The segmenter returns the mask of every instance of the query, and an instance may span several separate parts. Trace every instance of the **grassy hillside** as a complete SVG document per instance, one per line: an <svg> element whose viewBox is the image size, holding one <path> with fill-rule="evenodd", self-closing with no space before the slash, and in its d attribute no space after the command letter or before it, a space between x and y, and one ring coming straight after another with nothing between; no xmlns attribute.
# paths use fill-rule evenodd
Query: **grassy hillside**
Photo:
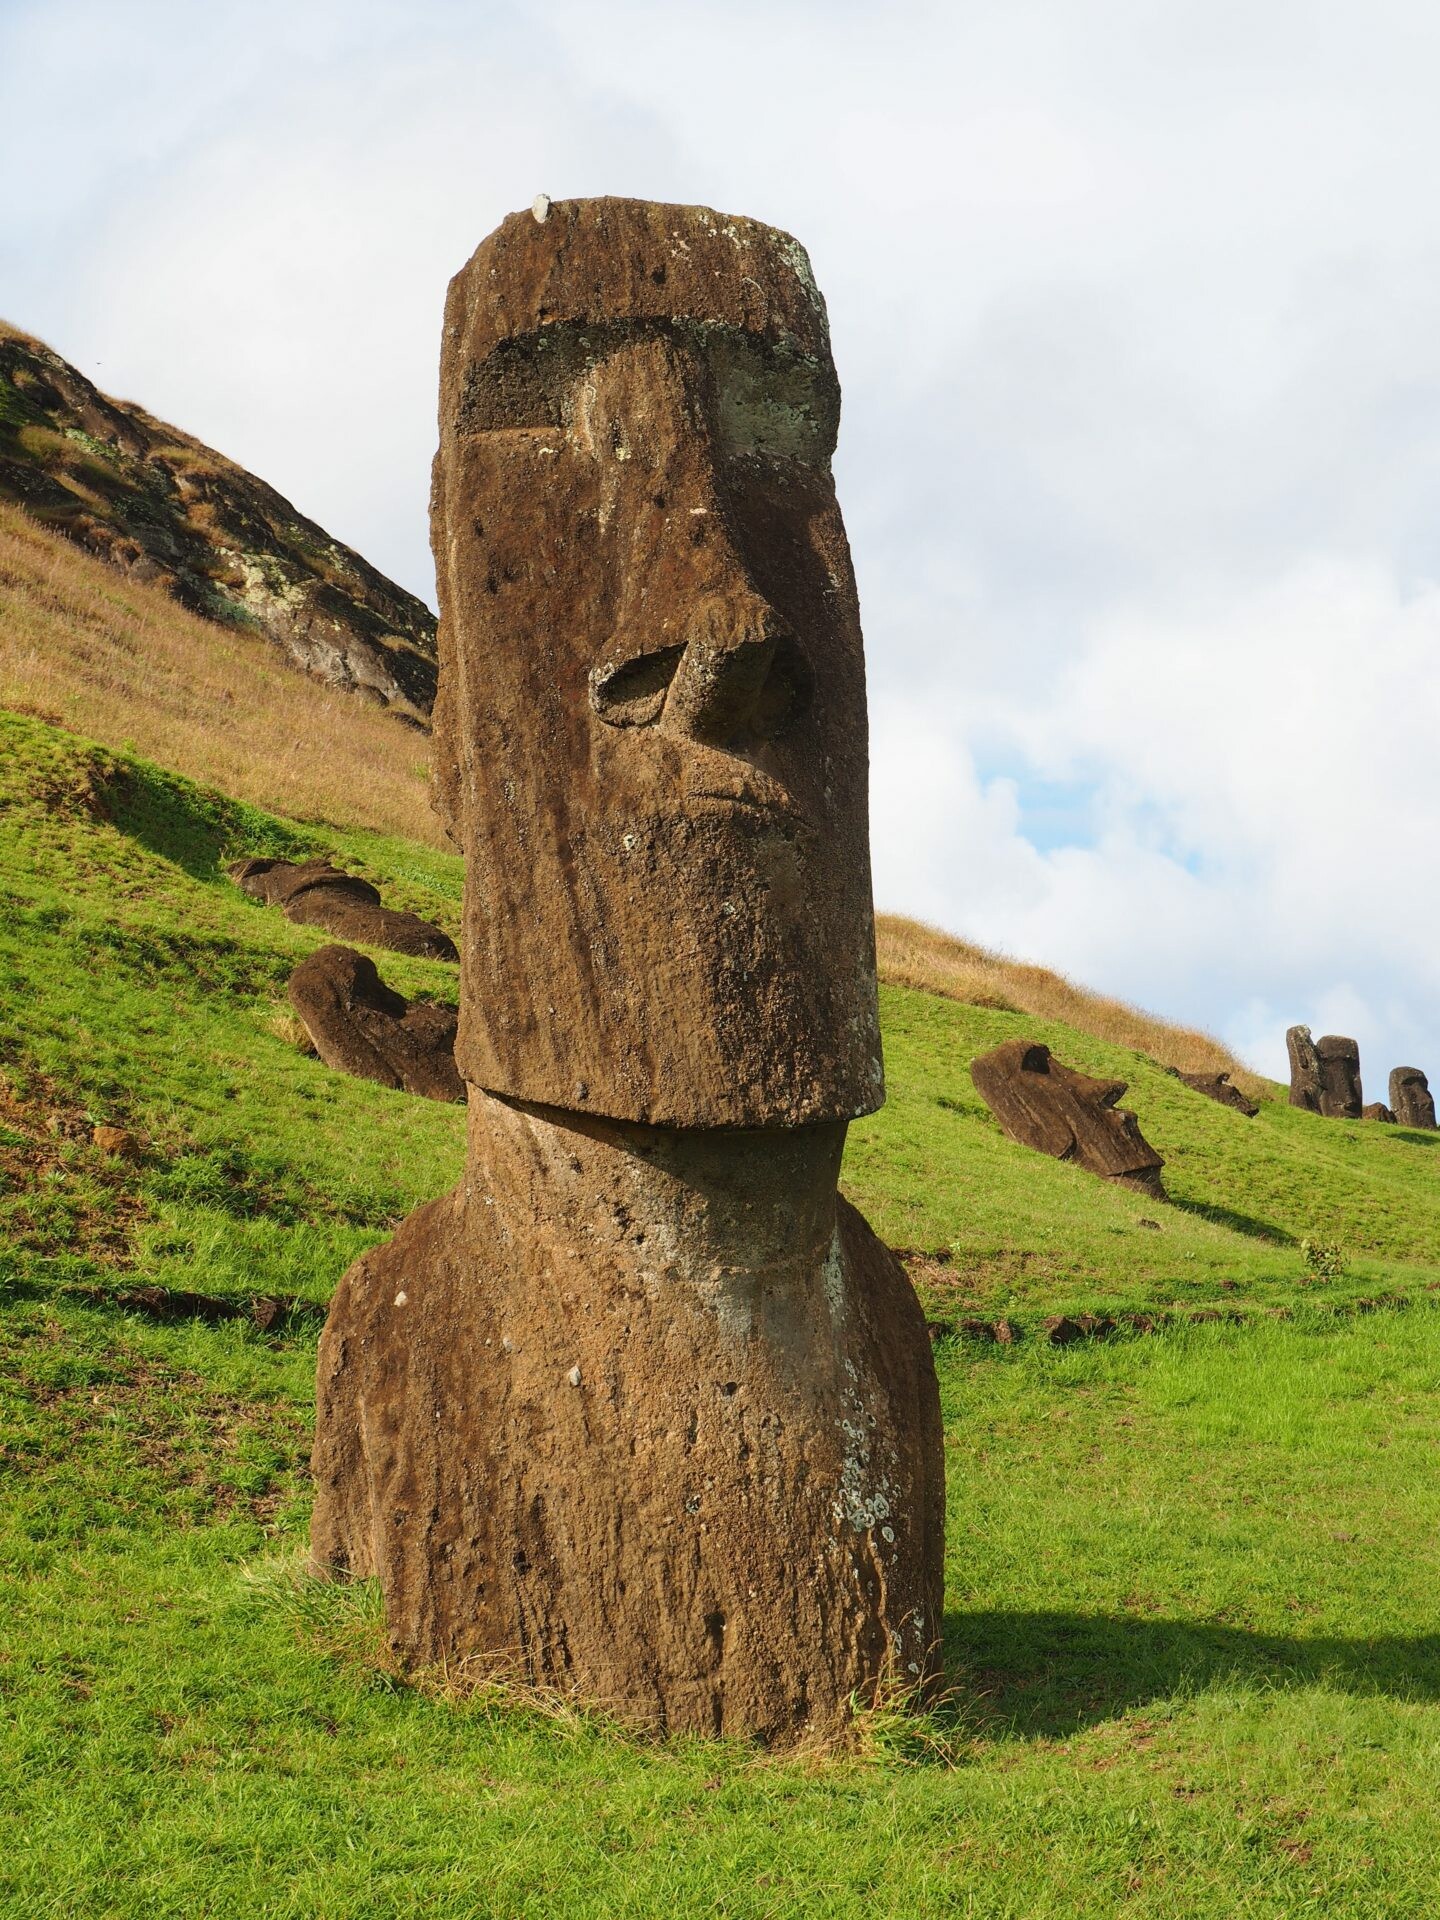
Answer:
<svg viewBox="0 0 1440 1920"><path fill-rule="evenodd" d="M284 820L38 722L0 717L0 1912L17 1915L933 1915L1428 1915L1440 1891L1440 1637L1435 1630L1440 1250L1436 1139L1265 1107L1254 1121L1204 1101L1135 1052L1059 1022L891 986L883 999L891 1104L853 1132L844 1181L884 1235L907 1249L936 1318L1004 1317L1020 1334L1012 1345L940 1340L951 1483L945 1648L952 1699L918 1724L868 1719L850 1755L780 1763L734 1748L653 1746L544 1702L402 1679L388 1662L372 1588L320 1589L301 1581L316 1319L299 1311L266 1335L246 1321L151 1320L119 1299L138 1280L234 1298L281 1292L322 1304L347 1262L459 1169L461 1113L338 1077L296 1050L282 995L289 967L324 938L239 895L221 869L238 852L327 850L454 929L459 863L410 839ZM975 1099L967 1068L975 1051L1024 1030L1079 1065L1126 1078L1173 1195L1160 1205L1009 1145ZM1122 1308L1180 1313L1161 1333L1052 1346L1047 1316ZM453 969L384 955L382 969L406 990L454 995ZM108 1158L88 1138L101 1120L142 1136L140 1163Z"/></svg>

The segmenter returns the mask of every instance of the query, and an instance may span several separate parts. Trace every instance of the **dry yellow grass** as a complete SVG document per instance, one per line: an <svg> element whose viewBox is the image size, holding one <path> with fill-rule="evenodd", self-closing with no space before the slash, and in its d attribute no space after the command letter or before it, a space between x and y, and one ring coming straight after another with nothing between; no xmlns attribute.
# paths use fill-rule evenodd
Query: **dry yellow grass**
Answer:
<svg viewBox="0 0 1440 1920"><path fill-rule="evenodd" d="M1004 1008L1069 1025L1098 1039L1142 1052L1161 1064L1185 1072L1224 1071L1254 1098L1268 1091L1270 1083L1251 1073L1216 1039L1202 1032L1175 1026L1126 1003L1096 994L1043 967L1015 961L921 923L883 913L876 918L879 973L886 982L916 988L971 1004Z"/></svg>
<svg viewBox="0 0 1440 1920"><path fill-rule="evenodd" d="M304 677L267 640L204 620L180 607L161 589L136 580L44 529L15 507L0 504L0 705L35 715L113 747L129 747L145 759L235 797L303 821L377 830L440 846L442 834L428 803L429 745L426 735L381 709Z"/></svg>

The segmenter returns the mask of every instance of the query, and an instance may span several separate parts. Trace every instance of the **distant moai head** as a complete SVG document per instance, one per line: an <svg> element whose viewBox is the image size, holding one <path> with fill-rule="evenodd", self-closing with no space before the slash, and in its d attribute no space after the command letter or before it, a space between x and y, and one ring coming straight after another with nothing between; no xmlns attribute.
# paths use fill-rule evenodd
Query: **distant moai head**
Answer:
<svg viewBox="0 0 1440 1920"><path fill-rule="evenodd" d="M1315 1046L1308 1026L1301 1024L1287 1029L1286 1039L1290 1070L1289 1104L1303 1110L1319 1113L1321 1108L1321 1074Z"/></svg>
<svg viewBox="0 0 1440 1920"><path fill-rule="evenodd" d="M773 228L697 208L597 198L509 216L452 282L446 309L431 523L442 615L435 731L437 805L468 860L458 1063L468 1082L513 1099L682 1128L792 1126L867 1113L883 1099L867 839L867 730L861 632L850 557L830 470L840 405L824 307L801 246Z"/></svg>
<svg viewBox="0 0 1440 1920"><path fill-rule="evenodd" d="M1389 1104L1399 1125L1433 1131L1437 1126L1435 1102L1429 1089L1427 1076L1416 1067L1396 1067L1389 1076Z"/></svg>
<svg viewBox="0 0 1440 1920"><path fill-rule="evenodd" d="M1046 1045L1017 1038L972 1061L972 1082L1008 1137L1018 1143L1081 1166L1094 1173L1163 1197L1161 1182L1163 1159L1141 1135L1136 1114L1117 1105L1127 1083L1097 1079L1057 1062Z"/></svg>
<svg viewBox="0 0 1440 1920"><path fill-rule="evenodd" d="M1364 1104L1360 1073L1359 1043L1348 1037L1326 1034L1314 1044L1320 1075L1320 1111L1325 1117L1355 1119L1361 1118Z"/></svg>

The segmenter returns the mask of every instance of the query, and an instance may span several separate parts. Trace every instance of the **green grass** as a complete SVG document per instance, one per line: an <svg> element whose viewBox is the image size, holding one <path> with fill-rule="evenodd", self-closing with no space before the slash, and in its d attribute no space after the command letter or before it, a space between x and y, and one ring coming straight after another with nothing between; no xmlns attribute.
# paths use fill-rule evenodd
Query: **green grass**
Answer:
<svg viewBox="0 0 1440 1920"><path fill-rule="evenodd" d="M27 721L0 719L0 1912L12 1916L871 1916L1431 1916L1440 1902L1440 1475L1440 1217L1433 1143L1395 1129L1327 1124L1270 1102L1253 1122L1203 1100L1144 1061L1059 1028L893 989L883 999L891 1104L853 1132L846 1185L887 1239L943 1256L918 1270L935 1312L1008 1314L1025 1334L1012 1348L940 1342L950 1481L945 1707L915 1725L877 1717L848 1756L780 1762L735 1746L647 1744L583 1715L494 1691L462 1697L393 1672L372 1587L321 1588L302 1579L314 1325L263 1336L247 1323L148 1322L105 1296L139 1278L232 1296L281 1291L323 1302L350 1258L459 1171L463 1115L331 1075L272 1026L290 966L323 938L240 896L222 866L242 851L332 851L405 903L455 926L459 863L401 843L294 828ZM1079 1066L1127 1078L1145 1130L1166 1156L1167 1205L1110 1188L1004 1142L970 1088L972 1055L1022 1029ZM1250 1317L1057 1349L1040 1331L1047 1313L1220 1306ZM87 1127L102 1118L138 1130L149 1144L136 1167L96 1153ZM454 994L454 970L384 955L381 969L406 990ZM1344 1271L1317 1277L1300 1254L1305 1238L1338 1244ZM1380 1294L1409 1303L1362 1316L1336 1311Z"/></svg>

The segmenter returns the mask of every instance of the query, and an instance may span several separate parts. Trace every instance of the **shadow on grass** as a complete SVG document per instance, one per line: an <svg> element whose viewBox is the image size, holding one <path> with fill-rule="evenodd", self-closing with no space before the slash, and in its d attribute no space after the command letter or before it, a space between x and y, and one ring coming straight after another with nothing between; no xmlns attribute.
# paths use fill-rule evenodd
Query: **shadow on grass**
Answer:
<svg viewBox="0 0 1440 1920"><path fill-rule="evenodd" d="M1387 1130L1389 1138L1407 1144L1432 1149L1440 1146L1440 1131L1431 1131L1397 1127Z"/></svg>
<svg viewBox="0 0 1440 1920"><path fill-rule="evenodd" d="M1216 1204L1187 1200L1171 1195L1166 1195L1169 1205L1180 1211L1247 1236L1278 1246L1295 1246L1297 1242L1295 1236L1283 1228Z"/></svg>
<svg viewBox="0 0 1440 1920"><path fill-rule="evenodd" d="M113 824L147 850L178 866L193 879L210 882L221 880L223 863L242 841L249 853L304 859L313 849L311 837L251 808L142 763L127 765L107 787L105 800Z"/></svg>
<svg viewBox="0 0 1440 1920"><path fill-rule="evenodd" d="M1283 1637L1206 1623L1082 1613L947 1613L945 1641L945 1671L959 1711L991 1737L1061 1738L1143 1705L1225 1684L1284 1690L1321 1683L1352 1694L1440 1701L1440 1634L1349 1640L1323 1636Z"/></svg>

